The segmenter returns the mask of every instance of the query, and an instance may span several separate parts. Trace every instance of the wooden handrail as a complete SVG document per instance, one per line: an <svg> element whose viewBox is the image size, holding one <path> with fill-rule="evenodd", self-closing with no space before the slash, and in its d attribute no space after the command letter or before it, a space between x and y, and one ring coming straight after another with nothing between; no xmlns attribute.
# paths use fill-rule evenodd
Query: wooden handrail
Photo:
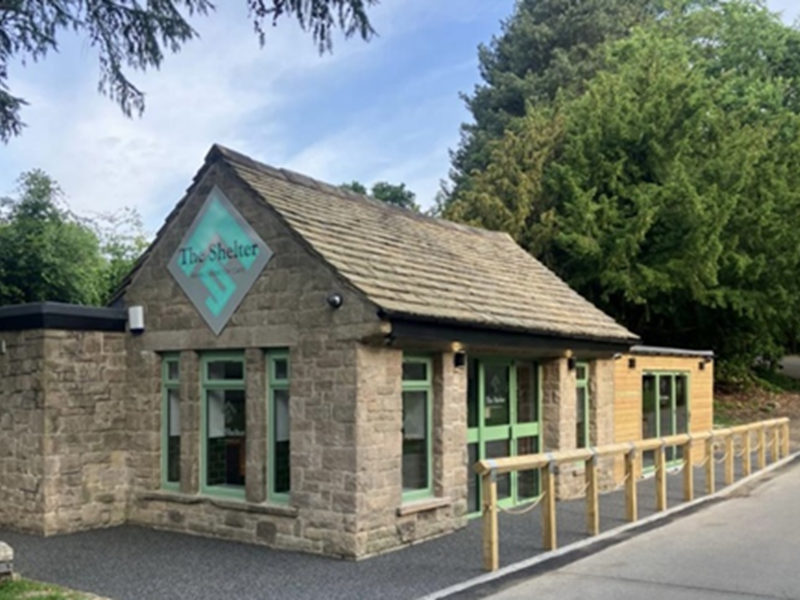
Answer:
<svg viewBox="0 0 800 600"><path fill-rule="evenodd" d="M743 470L746 476L751 472L750 450L757 450L758 468L763 469L767 463L767 431L772 430L772 437L769 443L769 453L773 463L789 453L789 418L779 418L708 431L677 435L578 449L482 460L475 464L474 469L483 479L483 546L484 570L493 571L499 569L499 543L497 489L497 476L508 473L538 469L544 489L541 498L543 545L548 551L557 547L555 487L555 470L558 465L583 462L585 470L587 528L589 535L597 535L599 531L599 491L597 471L598 458L619 457L625 458L626 519L631 522L638 520L636 474L640 469L642 452L655 451L656 511L662 511L667 509L666 474L668 468L665 450L669 447L682 447L684 500L691 501L694 497L694 489L692 448L695 443L704 442L706 491L709 495L715 491L714 444L718 441L725 441L725 484L731 484L734 479L734 438L740 435L746 456L743 460ZM758 432L758 447L751 448L751 432Z"/></svg>

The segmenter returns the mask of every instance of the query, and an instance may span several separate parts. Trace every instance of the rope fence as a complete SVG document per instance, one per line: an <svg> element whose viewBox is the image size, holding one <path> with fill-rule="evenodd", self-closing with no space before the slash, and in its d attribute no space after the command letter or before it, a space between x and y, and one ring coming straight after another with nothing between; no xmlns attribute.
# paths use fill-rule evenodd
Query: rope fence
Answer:
<svg viewBox="0 0 800 600"><path fill-rule="evenodd" d="M700 433L685 434L589 448L483 460L475 464L475 471L482 477L483 565L486 571L496 571L499 567L499 545L498 512L522 516L541 506L543 545L546 550L554 550L557 546L556 513L556 472L560 465L583 462L585 480L581 494L585 495L587 533L596 536L600 531L598 460L602 458L624 459L624 475L614 491L625 488L625 518L630 523L638 520L637 485L648 477L642 475L642 453L652 451L655 455L654 483L656 511L667 510L667 476L683 472L683 500L688 502L694 499L694 469L704 469L706 494L714 494L716 487L716 464L724 464L724 479L726 486L734 483L736 458L741 458L743 476L749 476L752 471L752 459L755 454L758 470L767 467L767 449L772 462L789 455L789 418L781 418ZM497 477L508 473L538 470L543 490L536 500L517 509L499 506L497 495ZM666 459L669 448L681 448L680 466L676 467ZM695 445L704 442L703 459L694 461ZM724 449L717 459L715 445L724 442ZM759 441L753 446L751 436L754 431ZM737 451L736 439L741 450ZM768 432L772 438L767 441Z"/></svg>

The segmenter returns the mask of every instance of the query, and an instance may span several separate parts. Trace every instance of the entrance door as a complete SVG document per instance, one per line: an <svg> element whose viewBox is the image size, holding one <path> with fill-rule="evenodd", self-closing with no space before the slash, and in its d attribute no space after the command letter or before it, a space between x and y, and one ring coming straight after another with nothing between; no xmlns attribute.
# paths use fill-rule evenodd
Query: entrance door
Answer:
<svg viewBox="0 0 800 600"><path fill-rule="evenodd" d="M468 448L470 467L479 460L535 453L539 451L539 402L538 367L535 363L500 359L477 359L471 358L468 363ZM501 475L498 479L498 500L501 505L509 506L535 498L538 494L538 483L537 472ZM470 514L479 511L481 498L480 477L470 472L468 496L468 507Z"/></svg>
<svg viewBox="0 0 800 600"><path fill-rule="evenodd" d="M689 423L688 400L688 375L681 373L646 373L643 377L642 388L643 412L642 439L674 435L688 432ZM670 447L666 449L667 461L674 461L680 459L682 455L682 448ZM655 461L655 451L643 452L643 468L653 468Z"/></svg>

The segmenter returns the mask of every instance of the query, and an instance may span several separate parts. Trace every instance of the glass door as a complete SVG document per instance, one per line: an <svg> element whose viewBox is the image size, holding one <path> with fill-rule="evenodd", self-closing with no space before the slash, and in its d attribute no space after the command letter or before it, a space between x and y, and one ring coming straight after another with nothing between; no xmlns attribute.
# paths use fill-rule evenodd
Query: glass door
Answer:
<svg viewBox="0 0 800 600"><path fill-rule="evenodd" d="M470 359L468 363L468 450L470 466L479 460L539 452L539 417L538 370L536 363L517 362L503 359ZM508 506L536 497L538 493L538 478L535 472L507 474L498 477L498 500L501 505ZM481 491L479 477L470 472L468 495L469 512L474 513L480 510Z"/></svg>
<svg viewBox="0 0 800 600"><path fill-rule="evenodd" d="M689 422L688 397L688 376L683 373L647 373L643 376L642 387L642 439L668 436L688 432ZM644 469L653 468L655 460L655 451L643 452L642 465ZM670 447L665 450L667 461L676 461L682 457L681 448Z"/></svg>

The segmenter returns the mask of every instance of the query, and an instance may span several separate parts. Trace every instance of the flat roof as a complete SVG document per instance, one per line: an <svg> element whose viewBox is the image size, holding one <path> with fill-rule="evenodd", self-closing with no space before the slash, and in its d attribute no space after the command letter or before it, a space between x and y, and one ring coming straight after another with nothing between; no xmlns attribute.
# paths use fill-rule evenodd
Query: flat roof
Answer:
<svg viewBox="0 0 800 600"><path fill-rule="evenodd" d="M127 313L123 308L93 307L54 302L40 302L0 307L0 331L16 331L36 329L49 329L95 331L110 331L125 332L127 320Z"/></svg>
<svg viewBox="0 0 800 600"><path fill-rule="evenodd" d="M702 350L686 349L641 345L637 345L630 348L630 354L641 355L664 356L687 357L714 358L714 352L710 350Z"/></svg>

